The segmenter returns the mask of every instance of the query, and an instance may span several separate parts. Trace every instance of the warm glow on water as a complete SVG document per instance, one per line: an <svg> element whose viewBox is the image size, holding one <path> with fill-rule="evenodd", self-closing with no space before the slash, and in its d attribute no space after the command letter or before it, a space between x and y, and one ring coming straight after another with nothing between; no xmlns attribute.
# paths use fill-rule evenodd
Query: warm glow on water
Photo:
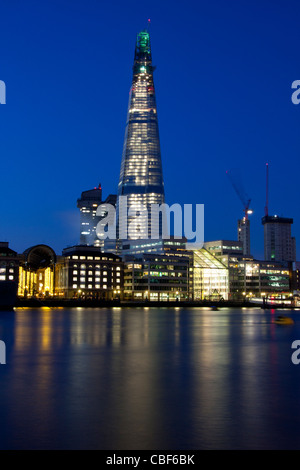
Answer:
<svg viewBox="0 0 300 470"><path fill-rule="evenodd" d="M255 309L223 309L215 312L207 308L189 308L159 309L150 307L146 308L78 309L17 309L12 313L0 312L0 339L6 343L6 365L0 365L0 449L102 449L106 450L175 449L300 449L299 427L300 421L300 367L291 362L291 343L300 338L300 311L282 311ZM273 321L278 314L289 314L296 322L292 325L276 325Z"/></svg>

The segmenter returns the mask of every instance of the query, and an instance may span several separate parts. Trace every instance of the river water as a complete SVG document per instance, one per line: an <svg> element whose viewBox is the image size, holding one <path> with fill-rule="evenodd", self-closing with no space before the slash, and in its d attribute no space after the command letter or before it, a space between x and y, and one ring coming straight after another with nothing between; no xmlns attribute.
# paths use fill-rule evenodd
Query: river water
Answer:
<svg viewBox="0 0 300 470"><path fill-rule="evenodd" d="M217 311L206 308L148 308L67 309L59 308L17 309L13 312L0 312L0 339L6 343L6 364L0 365L0 449L88 449L121 450L285 449L300 449L300 366L292 362L292 342L300 338L300 310L289 311L223 308ZM276 316L283 313L291 316L296 322L292 325L278 325L272 322Z"/></svg>

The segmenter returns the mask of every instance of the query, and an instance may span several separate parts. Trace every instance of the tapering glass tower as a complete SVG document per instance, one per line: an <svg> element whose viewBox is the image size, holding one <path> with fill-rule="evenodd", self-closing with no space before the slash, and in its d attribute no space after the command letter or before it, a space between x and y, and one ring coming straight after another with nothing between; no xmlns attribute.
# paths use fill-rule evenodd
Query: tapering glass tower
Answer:
<svg viewBox="0 0 300 470"><path fill-rule="evenodd" d="M149 32L145 30L137 34L134 59L132 85L130 91L126 126L120 174L118 189L118 202L121 196L127 196L127 206L134 210L138 211L141 203L146 207L149 215L147 224L148 230L147 237L136 237L140 238L146 238L150 236L150 204L164 204L164 187L162 169L160 145L154 82L150 40ZM122 229L124 234L124 223L128 227L131 221L131 215L126 218L119 218L119 234Z"/></svg>

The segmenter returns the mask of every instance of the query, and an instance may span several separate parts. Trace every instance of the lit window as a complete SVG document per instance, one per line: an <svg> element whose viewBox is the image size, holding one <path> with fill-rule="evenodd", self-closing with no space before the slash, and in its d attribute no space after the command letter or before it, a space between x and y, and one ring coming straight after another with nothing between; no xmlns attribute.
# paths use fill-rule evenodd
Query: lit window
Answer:
<svg viewBox="0 0 300 470"><path fill-rule="evenodd" d="M77 288L77 284L73 284L73 288Z"/></svg>
<svg viewBox="0 0 300 470"><path fill-rule="evenodd" d="M89 260L93 260L93 257L92 256L88 256L87 259Z"/></svg>
<svg viewBox="0 0 300 470"><path fill-rule="evenodd" d="M78 259L78 256L73 255L72 258L73 259Z"/></svg>
<svg viewBox="0 0 300 470"><path fill-rule="evenodd" d="M107 289L107 286L105 285L103 285L103 289Z"/></svg>
<svg viewBox="0 0 300 470"><path fill-rule="evenodd" d="M9 275L9 280L13 280L14 278L14 276L13 275Z"/></svg>
<svg viewBox="0 0 300 470"><path fill-rule="evenodd" d="M10 273L14 273L14 269L12 268L10 268L9 271Z"/></svg>
<svg viewBox="0 0 300 470"><path fill-rule="evenodd" d="M107 278L103 278L103 283L106 283L107 282Z"/></svg>
<svg viewBox="0 0 300 470"><path fill-rule="evenodd" d="M80 271L80 275L85 275L86 274L85 271Z"/></svg>
<svg viewBox="0 0 300 470"><path fill-rule="evenodd" d="M81 282L85 282L85 278L83 277L81 277L80 280Z"/></svg>
<svg viewBox="0 0 300 470"><path fill-rule="evenodd" d="M84 256L80 256L80 257L81 260L85 260L87 258Z"/></svg>
<svg viewBox="0 0 300 470"><path fill-rule="evenodd" d="M88 289L92 289L92 284L89 284L88 287Z"/></svg>
<svg viewBox="0 0 300 470"><path fill-rule="evenodd" d="M88 271L88 275L93 275L93 272L92 271Z"/></svg>
<svg viewBox="0 0 300 470"><path fill-rule="evenodd" d="M120 279L117 279L116 282L119 283L120 283Z"/></svg>
<svg viewBox="0 0 300 470"><path fill-rule="evenodd" d="M96 284L95 287L96 289L100 289L100 285L98 284Z"/></svg>
<svg viewBox="0 0 300 470"><path fill-rule="evenodd" d="M79 279L77 277L73 277L73 282L77 281Z"/></svg>
<svg viewBox="0 0 300 470"><path fill-rule="evenodd" d="M6 280L6 275L0 275L0 281Z"/></svg>
<svg viewBox="0 0 300 470"><path fill-rule="evenodd" d="M85 288L85 284L81 284L80 287L81 288Z"/></svg>
<svg viewBox="0 0 300 470"><path fill-rule="evenodd" d="M88 279L88 282L92 282L93 280L92 276L91 278L90 276Z"/></svg>
<svg viewBox="0 0 300 470"><path fill-rule="evenodd" d="M77 270L73 270L73 275L77 275L78 273L78 271Z"/></svg>
<svg viewBox="0 0 300 470"><path fill-rule="evenodd" d="M103 275L107 275L107 271L103 271Z"/></svg>
<svg viewBox="0 0 300 470"><path fill-rule="evenodd" d="M95 275L98 276L100 276L100 271L95 271Z"/></svg>
<svg viewBox="0 0 300 470"><path fill-rule="evenodd" d="M100 282L100 278L98 277L96 277L95 280L95 282Z"/></svg>

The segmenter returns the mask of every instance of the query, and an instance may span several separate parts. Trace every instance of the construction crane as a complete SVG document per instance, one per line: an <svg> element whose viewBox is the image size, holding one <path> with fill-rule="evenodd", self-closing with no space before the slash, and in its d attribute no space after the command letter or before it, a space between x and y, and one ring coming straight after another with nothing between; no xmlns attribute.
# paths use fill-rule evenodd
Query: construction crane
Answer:
<svg viewBox="0 0 300 470"><path fill-rule="evenodd" d="M241 177L234 177L231 171L226 171L227 174L235 191L237 194L243 205L244 217L238 220L238 241L242 243L243 253L244 256L250 256L250 222L248 216L254 212L250 208L250 204L251 200L243 188L242 181Z"/></svg>
<svg viewBox="0 0 300 470"><path fill-rule="evenodd" d="M232 171L226 171L226 172L235 191L241 201L243 205L244 216L245 220L248 220L248 216L253 213L252 209L250 209L250 206L251 200L245 191L242 184L241 178L234 177L232 173Z"/></svg>

